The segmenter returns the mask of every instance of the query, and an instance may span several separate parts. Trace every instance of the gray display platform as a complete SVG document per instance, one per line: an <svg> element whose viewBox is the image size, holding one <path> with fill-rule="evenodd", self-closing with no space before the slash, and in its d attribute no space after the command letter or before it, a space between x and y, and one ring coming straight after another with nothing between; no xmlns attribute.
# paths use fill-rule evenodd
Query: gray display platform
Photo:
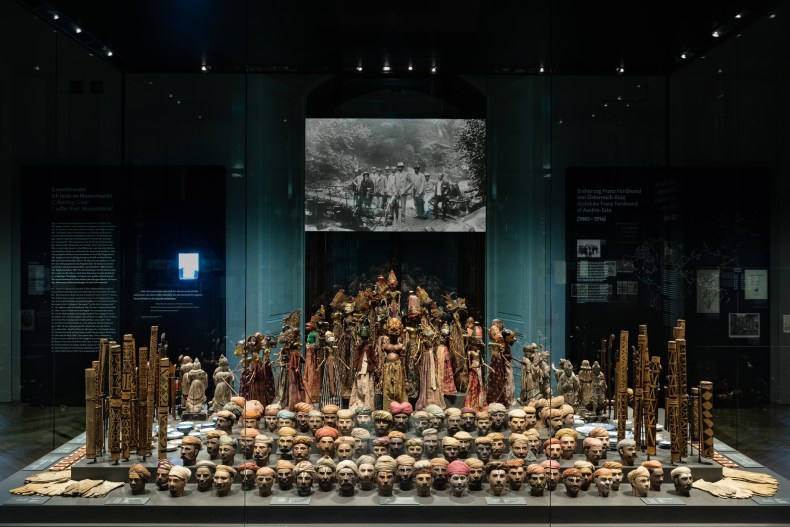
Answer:
<svg viewBox="0 0 790 527"><path fill-rule="evenodd" d="M561 485L558 491L539 497L530 496L528 488L508 493L505 500L492 498L486 491L472 492L461 498L452 497L448 491L436 492L429 498L417 498L414 491L402 492L396 489L393 499L382 500L375 491L360 491L352 498L338 496L336 492L314 492L307 505L275 505L274 501L298 497L295 490L283 492L276 489L272 497L261 497L256 490L245 492L236 483L230 496L219 498L212 492L198 492L194 483L188 484L184 497L172 498L167 491L157 491L152 481L143 496L133 496L127 485L102 498L28 498L10 495L9 489L21 486L32 471L21 471L0 483L0 525L56 526L85 525L239 525L380 525L399 524L464 525L525 524L534 525L625 524L686 525L788 525L790 514L790 483L764 467L750 470L771 474L780 481L779 493L772 499L724 500L694 489L690 498L676 496L669 477L668 451L659 450L657 458L665 464L666 481L661 492L650 492L648 501L630 495L630 485L626 482L608 498L597 497L595 490L583 492L576 498L567 497ZM72 477L125 481L129 465L141 461L134 456L131 460L117 465L103 459L94 465L83 459L72 468ZM698 463L695 456L683 460L692 470L694 477L714 481L721 477L721 466L712 462ZM63 454L55 454L68 449L60 448L43 457L42 465ZM155 471L155 458L148 458L144 464ZM725 453L736 457L739 453L732 448ZM178 452L172 452L170 457L178 462ZM242 456L236 456L236 465L243 462ZM573 462L563 461L563 467Z"/></svg>

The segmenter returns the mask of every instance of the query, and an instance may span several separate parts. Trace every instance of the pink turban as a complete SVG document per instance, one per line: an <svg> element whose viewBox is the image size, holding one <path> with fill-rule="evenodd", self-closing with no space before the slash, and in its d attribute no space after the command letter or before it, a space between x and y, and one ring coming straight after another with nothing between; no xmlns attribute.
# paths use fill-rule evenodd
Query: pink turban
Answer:
<svg viewBox="0 0 790 527"><path fill-rule="evenodd" d="M447 476L451 476L455 474L465 475L468 476L470 472L470 468L464 461L458 460L453 460L447 467L446 472Z"/></svg>
<svg viewBox="0 0 790 527"><path fill-rule="evenodd" d="M390 401L390 413L394 415L397 414L405 414L410 415L413 413L413 409L412 405L408 402L402 403L395 401Z"/></svg>

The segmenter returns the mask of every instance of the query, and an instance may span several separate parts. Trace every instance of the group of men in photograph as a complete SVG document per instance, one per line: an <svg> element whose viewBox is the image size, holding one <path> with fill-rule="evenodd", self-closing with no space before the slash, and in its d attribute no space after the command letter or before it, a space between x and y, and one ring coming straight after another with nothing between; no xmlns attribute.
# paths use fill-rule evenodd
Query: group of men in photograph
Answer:
<svg viewBox="0 0 790 527"><path fill-rule="evenodd" d="M403 162L398 162L396 166L380 168L374 167L369 170L357 169L351 181L350 189L353 196L353 203L355 210L370 210L375 207L381 210L388 226L397 221L405 222L407 199L412 196L417 219L440 218L446 221L447 209L451 187L443 172L439 174L436 180L431 181L431 174L421 172L421 168L418 164L411 169L406 169ZM426 210L426 202L433 203L432 216ZM429 194L433 197L428 199Z"/></svg>

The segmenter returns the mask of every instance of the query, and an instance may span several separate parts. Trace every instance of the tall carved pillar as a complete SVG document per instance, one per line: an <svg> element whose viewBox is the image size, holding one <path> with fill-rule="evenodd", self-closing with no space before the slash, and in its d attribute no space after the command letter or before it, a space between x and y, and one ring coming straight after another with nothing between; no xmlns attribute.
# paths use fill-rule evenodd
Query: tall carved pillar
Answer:
<svg viewBox="0 0 790 527"><path fill-rule="evenodd" d="M712 458L714 454L714 449L713 406L713 384L709 381L701 381L699 386L701 411L701 435L700 452L703 457Z"/></svg>

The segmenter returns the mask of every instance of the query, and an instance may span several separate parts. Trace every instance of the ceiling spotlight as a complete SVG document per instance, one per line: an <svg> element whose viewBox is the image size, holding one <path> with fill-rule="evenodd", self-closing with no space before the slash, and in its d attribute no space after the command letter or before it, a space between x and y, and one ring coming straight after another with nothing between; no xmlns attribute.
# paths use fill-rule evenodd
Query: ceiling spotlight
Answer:
<svg viewBox="0 0 790 527"><path fill-rule="evenodd" d="M769 19L774 19L776 18L776 14L774 13L775 14L771 14L769 17Z"/></svg>
<svg viewBox="0 0 790 527"><path fill-rule="evenodd" d="M82 32L82 30L79 26L75 27L74 31L78 34Z"/></svg>
<svg viewBox="0 0 790 527"><path fill-rule="evenodd" d="M683 52L684 53L681 53L680 57L681 59L686 60L688 57L687 53Z"/></svg>
<svg viewBox="0 0 790 527"><path fill-rule="evenodd" d="M616 71L619 74L623 74L625 70L624 67L621 66L617 68Z"/></svg>
<svg viewBox="0 0 790 527"><path fill-rule="evenodd" d="M413 66L409 65L408 67L408 71L413 71Z"/></svg>
<svg viewBox="0 0 790 527"><path fill-rule="evenodd" d="M360 65L356 67L356 71L358 72L362 72L363 70L362 66Z"/></svg>
<svg viewBox="0 0 790 527"><path fill-rule="evenodd" d="M741 13L737 13L739 14L736 14L734 18L736 19L740 19L742 18L742 14Z"/></svg>
<svg viewBox="0 0 790 527"><path fill-rule="evenodd" d="M436 73L437 69L434 65L431 69L431 73Z"/></svg>
<svg viewBox="0 0 790 527"><path fill-rule="evenodd" d="M54 12L52 16L53 20L58 20L60 18L59 15L60 14L55 13Z"/></svg>
<svg viewBox="0 0 790 527"><path fill-rule="evenodd" d="M712 37L715 38L719 38L720 36L720 32L716 30L712 32Z"/></svg>
<svg viewBox="0 0 790 527"><path fill-rule="evenodd" d="M208 69L206 65L202 65L201 67L201 71L206 72Z"/></svg>
<svg viewBox="0 0 790 527"><path fill-rule="evenodd" d="M539 73L542 74L545 72L545 68L542 66L540 66L539 69Z"/></svg>
<svg viewBox="0 0 790 527"><path fill-rule="evenodd" d="M391 67L386 65L382 67L382 71L387 72L389 72L391 69Z"/></svg>
<svg viewBox="0 0 790 527"><path fill-rule="evenodd" d="M106 52L106 54L108 57L112 57L113 56L113 52L112 51L108 49Z"/></svg>

